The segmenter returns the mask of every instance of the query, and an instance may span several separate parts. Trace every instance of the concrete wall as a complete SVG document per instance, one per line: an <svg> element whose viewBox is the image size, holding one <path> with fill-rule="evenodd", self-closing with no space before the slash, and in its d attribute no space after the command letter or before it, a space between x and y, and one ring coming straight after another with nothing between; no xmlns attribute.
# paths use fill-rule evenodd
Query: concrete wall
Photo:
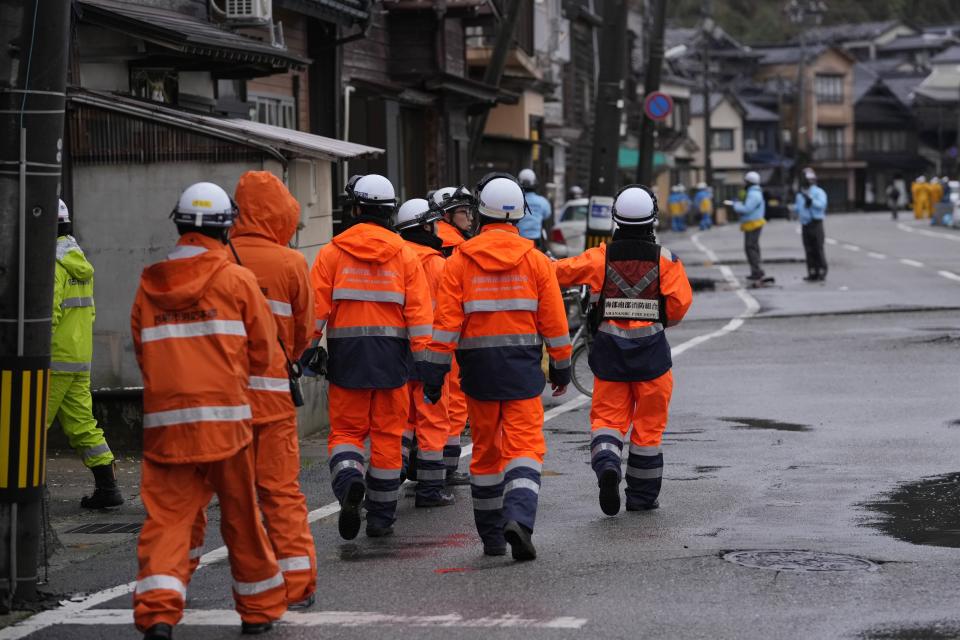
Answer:
<svg viewBox="0 0 960 640"><path fill-rule="evenodd" d="M494 135L526 140L530 138L530 115L543 117L544 113L544 99L542 94L531 91L525 91L516 105L502 104L495 107L490 112L484 133L488 135Z"/></svg>

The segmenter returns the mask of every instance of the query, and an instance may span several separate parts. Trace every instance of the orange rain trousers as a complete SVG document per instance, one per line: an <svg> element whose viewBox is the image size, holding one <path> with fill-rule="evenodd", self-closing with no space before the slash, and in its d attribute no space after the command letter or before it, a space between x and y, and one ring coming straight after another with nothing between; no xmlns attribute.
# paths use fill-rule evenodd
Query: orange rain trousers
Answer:
<svg viewBox="0 0 960 640"><path fill-rule="evenodd" d="M471 433L474 446L470 468L471 474L486 475L503 473L505 466L514 459L529 458L542 462L546 452L546 444L543 432L543 406L540 397L519 400L483 401L467 396L468 408L471 418Z"/></svg>
<svg viewBox="0 0 960 640"><path fill-rule="evenodd" d="M446 378L446 386L447 408L450 425L450 435L459 437L464 431L468 418L468 410L466 397L460 386L460 370L456 358L453 358L450 371Z"/></svg>
<svg viewBox="0 0 960 640"><path fill-rule="evenodd" d="M659 447L667 424L669 405L672 393L673 383L672 370L652 380L628 382L614 382L595 378L590 418L592 430L603 429L618 429L624 438L632 424L633 430L629 441L638 447Z"/></svg>
<svg viewBox="0 0 960 640"><path fill-rule="evenodd" d="M284 578L288 603L302 602L316 591L316 552L314 540L309 527L306 500L299 486L300 459L296 416L289 418L254 426L255 484L260 507L263 513L268 536ZM199 513L191 534L191 574L199 563L206 527L206 509Z"/></svg>
<svg viewBox="0 0 960 640"><path fill-rule="evenodd" d="M419 381L411 381L406 384L410 400L407 424L407 432L413 432L416 436L418 450L428 452L442 452L451 431L448 415L448 408L447 393L442 394L440 400L433 405L424 399L423 383Z"/></svg>
<svg viewBox="0 0 960 640"><path fill-rule="evenodd" d="M370 466L379 469L401 469L401 437L407 420L409 407L408 390L406 386L389 389L352 389L330 384L329 391L330 434L328 440L328 450L332 452L334 447L344 444L350 444L363 449L366 438L370 438Z"/></svg>
<svg viewBox="0 0 960 640"><path fill-rule="evenodd" d="M252 447L245 447L229 458L213 462L189 464L160 464L145 458L142 462L141 494L147 514L138 542L139 569L134 597L134 617L137 628L142 631L158 623L175 624L181 619L190 575L190 537L197 515L205 509L214 493L218 495L222 515L221 532L228 548L236 608L242 620L253 623L260 623L278 619L285 613L287 604L280 570L260 520L254 484L254 455Z"/></svg>

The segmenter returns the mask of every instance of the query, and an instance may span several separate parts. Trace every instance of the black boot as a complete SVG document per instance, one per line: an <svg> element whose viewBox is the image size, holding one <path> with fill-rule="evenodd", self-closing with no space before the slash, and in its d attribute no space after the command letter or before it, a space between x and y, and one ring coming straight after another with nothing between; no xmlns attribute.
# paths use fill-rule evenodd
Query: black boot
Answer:
<svg viewBox="0 0 960 640"><path fill-rule="evenodd" d="M273 623L272 621L261 623L251 623L242 621L241 631L243 635L259 635L267 632L273 629Z"/></svg>
<svg viewBox="0 0 960 640"><path fill-rule="evenodd" d="M461 486L470 484L470 474L465 472L455 471L451 472L448 472L446 476L446 486Z"/></svg>
<svg viewBox="0 0 960 640"><path fill-rule="evenodd" d="M92 496L86 496L81 499L81 507L89 509L109 509L116 508L122 505L124 501L123 497L118 488L113 463L90 468L95 478L95 490Z"/></svg>
<svg viewBox="0 0 960 640"><path fill-rule="evenodd" d="M415 505L416 508L425 508L449 506L455 504L456 500L455 496L447 490L441 489L436 495L431 497L418 495L416 496Z"/></svg>
<svg viewBox="0 0 960 640"><path fill-rule="evenodd" d="M619 475L616 469L606 469L600 474L599 483L599 502L603 513L610 516L617 515L620 509Z"/></svg>
<svg viewBox="0 0 960 640"><path fill-rule="evenodd" d="M349 485L342 503L338 521L338 527L340 536L346 540L352 540L358 535L361 523L361 515L360 510L365 494L365 484L360 480L356 480Z"/></svg>
<svg viewBox="0 0 960 640"><path fill-rule="evenodd" d="M379 527L368 523L366 530L367 537L372 538L378 538L391 536L394 532L393 526Z"/></svg>
<svg viewBox="0 0 960 640"><path fill-rule="evenodd" d="M511 549L514 560L521 561L527 561L536 559L536 550L532 542L531 532L527 530L524 526L515 521L509 521L504 528L504 536Z"/></svg>
<svg viewBox="0 0 960 640"><path fill-rule="evenodd" d="M173 636L172 633L172 626L164 623L158 623L148 628L143 635L144 640L171 640Z"/></svg>

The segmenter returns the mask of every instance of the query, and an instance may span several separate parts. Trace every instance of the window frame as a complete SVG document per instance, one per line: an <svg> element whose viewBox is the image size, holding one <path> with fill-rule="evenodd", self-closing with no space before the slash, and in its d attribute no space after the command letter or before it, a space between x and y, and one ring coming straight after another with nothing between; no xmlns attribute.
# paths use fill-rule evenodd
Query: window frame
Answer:
<svg viewBox="0 0 960 640"><path fill-rule="evenodd" d="M844 104L844 99L845 89L844 85L845 77L843 74L831 73L816 73L814 80L814 88L816 99L818 104Z"/></svg>
<svg viewBox="0 0 960 640"><path fill-rule="evenodd" d="M711 152L730 152L736 150L736 142L735 137L736 129L732 128L711 128ZM721 144L721 136L725 137L729 134L729 147L725 144Z"/></svg>

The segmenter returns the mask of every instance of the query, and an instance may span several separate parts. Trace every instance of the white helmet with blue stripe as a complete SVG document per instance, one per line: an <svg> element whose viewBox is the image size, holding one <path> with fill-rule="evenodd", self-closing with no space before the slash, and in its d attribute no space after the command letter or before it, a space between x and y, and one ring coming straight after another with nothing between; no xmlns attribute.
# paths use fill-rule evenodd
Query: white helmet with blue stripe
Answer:
<svg viewBox="0 0 960 640"><path fill-rule="evenodd" d="M488 179L482 180L478 186L478 195L477 210L483 216L490 218L507 221L518 221L525 215L525 201L523 192L517 181L503 174L494 174Z"/></svg>

